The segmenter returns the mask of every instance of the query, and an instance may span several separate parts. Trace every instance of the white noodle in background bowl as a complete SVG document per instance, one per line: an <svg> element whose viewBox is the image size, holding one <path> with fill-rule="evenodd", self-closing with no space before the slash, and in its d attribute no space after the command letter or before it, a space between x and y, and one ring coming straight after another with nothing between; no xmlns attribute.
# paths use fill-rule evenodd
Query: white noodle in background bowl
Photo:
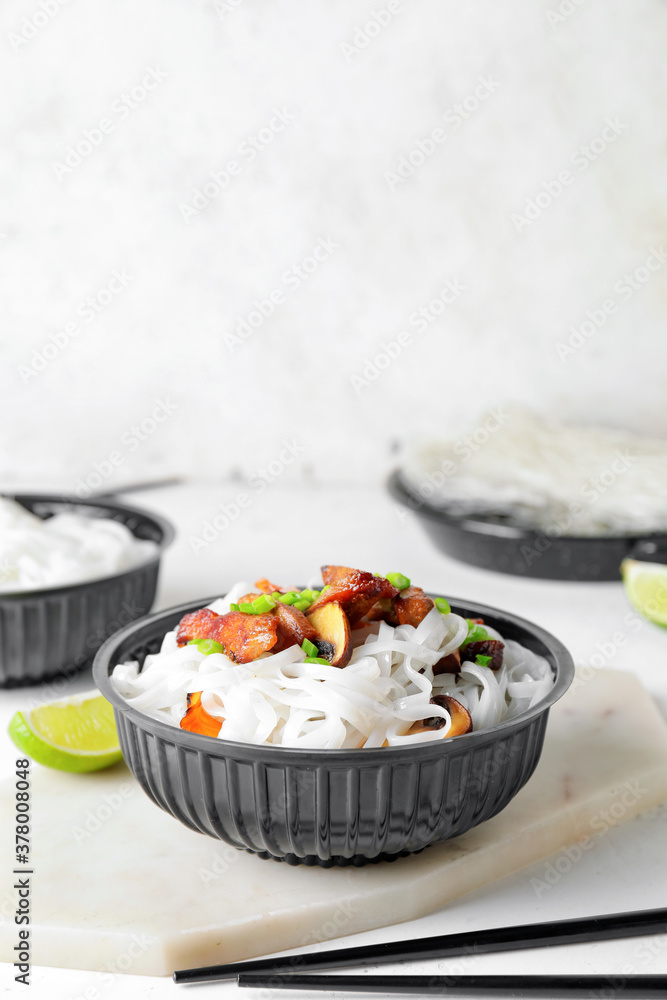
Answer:
<svg viewBox="0 0 667 1000"><path fill-rule="evenodd" d="M171 524L159 515L108 498L84 500L56 494L18 494L12 498L27 513L25 518L14 509L3 513L13 527L9 538L2 541L5 552L4 583L0 590L0 688L39 683L59 675L69 676L90 665L97 649L115 630L149 612L155 598L161 555L175 535ZM48 520L57 519L58 530L48 529ZM46 523L43 529L34 524L33 515ZM85 517L91 528L81 522Z"/></svg>
<svg viewBox="0 0 667 1000"><path fill-rule="evenodd" d="M453 439L415 443L387 482L388 492L399 505L413 512L437 548L461 562L493 571L534 578L595 582L620 580L620 564L626 558L667 563L667 442L607 428L566 426L545 421L527 411L500 407Z"/></svg>

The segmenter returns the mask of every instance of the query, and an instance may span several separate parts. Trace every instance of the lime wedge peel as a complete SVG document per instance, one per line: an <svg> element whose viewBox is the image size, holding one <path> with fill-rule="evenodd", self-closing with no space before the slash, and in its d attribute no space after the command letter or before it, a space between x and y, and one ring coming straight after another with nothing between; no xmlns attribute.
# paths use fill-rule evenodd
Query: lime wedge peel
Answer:
<svg viewBox="0 0 667 1000"><path fill-rule="evenodd" d="M626 592L631 603L644 618L656 624L667 628L667 565L647 562L642 562L628 558L621 563L621 571Z"/></svg>
<svg viewBox="0 0 667 1000"><path fill-rule="evenodd" d="M9 724L9 735L18 748L38 763L59 770L75 773L95 771L108 767L120 760L121 754L112 706L95 690L68 698L46 703L28 711L15 713Z"/></svg>

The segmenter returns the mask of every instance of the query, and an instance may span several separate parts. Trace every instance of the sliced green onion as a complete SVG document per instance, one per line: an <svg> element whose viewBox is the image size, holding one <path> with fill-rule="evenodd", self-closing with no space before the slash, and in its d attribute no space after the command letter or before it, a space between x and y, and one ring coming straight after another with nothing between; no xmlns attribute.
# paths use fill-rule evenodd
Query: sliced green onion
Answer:
<svg viewBox="0 0 667 1000"><path fill-rule="evenodd" d="M289 591L288 593L284 594L279 597L280 602L288 605L292 605L296 603L300 598L299 592L293 591Z"/></svg>
<svg viewBox="0 0 667 1000"><path fill-rule="evenodd" d="M397 572L393 572L386 575L387 580L400 591L401 591L409 587L411 583L410 579L402 574Z"/></svg>
<svg viewBox="0 0 667 1000"><path fill-rule="evenodd" d="M303 651L307 657L316 657L319 651L317 646L308 639L304 639L301 647Z"/></svg>
<svg viewBox="0 0 667 1000"><path fill-rule="evenodd" d="M275 599L277 600L281 600L282 596L281 592L277 591L274 591L271 596Z"/></svg>
<svg viewBox="0 0 667 1000"><path fill-rule="evenodd" d="M292 605L295 609L303 612L304 611L308 610L312 602L303 599L299 599Z"/></svg>
<svg viewBox="0 0 667 1000"><path fill-rule="evenodd" d="M487 667L491 664L492 657L488 655L477 654L475 661L476 664L482 666Z"/></svg>
<svg viewBox="0 0 667 1000"><path fill-rule="evenodd" d="M300 599L309 601L311 603L314 601L315 597L314 595L318 592L308 589L304 589L300 595Z"/></svg>
<svg viewBox="0 0 667 1000"><path fill-rule="evenodd" d="M251 614L255 614L256 612L252 603L245 602L238 605L239 609L242 613Z"/></svg>
<svg viewBox="0 0 667 1000"><path fill-rule="evenodd" d="M468 623L468 635L462 644L462 648L471 642L484 641L490 639L490 635L483 626L478 623L474 623L470 619L466 619Z"/></svg>
<svg viewBox="0 0 667 1000"><path fill-rule="evenodd" d="M277 602L272 596L263 594L252 602L252 606L254 609L256 614L260 614L265 613L271 610L276 606Z"/></svg>
<svg viewBox="0 0 667 1000"><path fill-rule="evenodd" d="M331 665L330 661L320 657L315 656L311 657L307 657L304 661L305 663L309 663L326 665L330 666Z"/></svg>
<svg viewBox="0 0 667 1000"><path fill-rule="evenodd" d="M321 594L321 590L312 590L311 593L313 596L313 601L317 600Z"/></svg>
<svg viewBox="0 0 667 1000"><path fill-rule="evenodd" d="M211 639L205 639L198 641L197 646L198 650L206 656L215 653L224 653L224 646L216 641Z"/></svg>
<svg viewBox="0 0 667 1000"><path fill-rule="evenodd" d="M231 603L230 606L230 611L235 612L239 612L240 608L239 604L237 603Z"/></svg>
<svg viewBox="0 0 667 1000"><path fill-rule="evenodd" d="M451 613L451 608L448 601L442 597L436 597L434 600L435 606L438 611L443 614L447 614Z"/></svg>

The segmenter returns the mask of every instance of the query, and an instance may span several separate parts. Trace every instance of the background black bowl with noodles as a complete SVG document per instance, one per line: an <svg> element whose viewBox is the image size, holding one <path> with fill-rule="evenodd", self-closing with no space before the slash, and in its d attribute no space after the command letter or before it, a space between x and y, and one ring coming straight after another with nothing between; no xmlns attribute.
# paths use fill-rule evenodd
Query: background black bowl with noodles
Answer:
<svg viewBox="0 0 667 1000"><path fill-rule="evenodd" d="M0 688L39 683L60 675L70 675L90 665L97 649L117 628L148 613L154 601L162 552L172 541L174 534L171 524L159 515L109 499L81 499L60 495L19 494L11 497L36 516L47 518L57 513L70 512L96 518L111 518L124 524L137 539L154 541L155 554L130 568L109 576L60 587L0 593Z"/></svg>
<svg viewBox="0 0 667 1000"><path fill-rule="evenodd" d="M447 508L434 508L407 484L398 469L388 478L387 489L394 500L403 507L413 512L429 537L442 552L464 563L493 571L528 577L567 581L596 582L621 580L620 564L627 556L638 560L667 563L667 535L663 533L645 535L569 536L555 526L552 532L533 530L512 523L511 518L498 516L463 515Z"/></svg>
<svg viewBox="0 0 667 1000"><path fill-rule="evenodd" d="M111 684L114 665L133 659L143 665L146 654L158 651L165 633L175 628L183 615L211 603L211 597L170 609L123 628L104 644L95 658L93 672L96 685L113 706L123 755L132 772L152 801L190 828L266 858L326 867L394 859L461 834L501 811L530 778L539 760L550 708L566 691L575 675L572 659L565 647L548 632L522 619L496 609L451 598L452 611L467 617L481 617L505 637L519 642L548 659L554 673L554 688L533 708L494 727L438 742L380 749L318 750L240 743L192 733L155 719L130 706Z"/></svg>

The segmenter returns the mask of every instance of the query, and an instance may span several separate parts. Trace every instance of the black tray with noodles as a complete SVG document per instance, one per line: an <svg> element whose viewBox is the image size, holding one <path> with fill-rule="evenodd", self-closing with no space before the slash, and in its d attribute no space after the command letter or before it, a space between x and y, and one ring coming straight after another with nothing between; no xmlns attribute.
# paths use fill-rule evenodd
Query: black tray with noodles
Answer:
<svg viewBox="0 0 667 1000"><path fill-rule="evenodd" d="M527 529L499 516L463 515L440 508L434 508L410 488L397 469L387 481L388 492L398 504L414 513L428 535L442 552L464 563L499 572L534 578L587 582L619 580L621 560L629 557L642 561L667 563L667 533L637 535L569 536L556 528L551 532Z"/></svg>

